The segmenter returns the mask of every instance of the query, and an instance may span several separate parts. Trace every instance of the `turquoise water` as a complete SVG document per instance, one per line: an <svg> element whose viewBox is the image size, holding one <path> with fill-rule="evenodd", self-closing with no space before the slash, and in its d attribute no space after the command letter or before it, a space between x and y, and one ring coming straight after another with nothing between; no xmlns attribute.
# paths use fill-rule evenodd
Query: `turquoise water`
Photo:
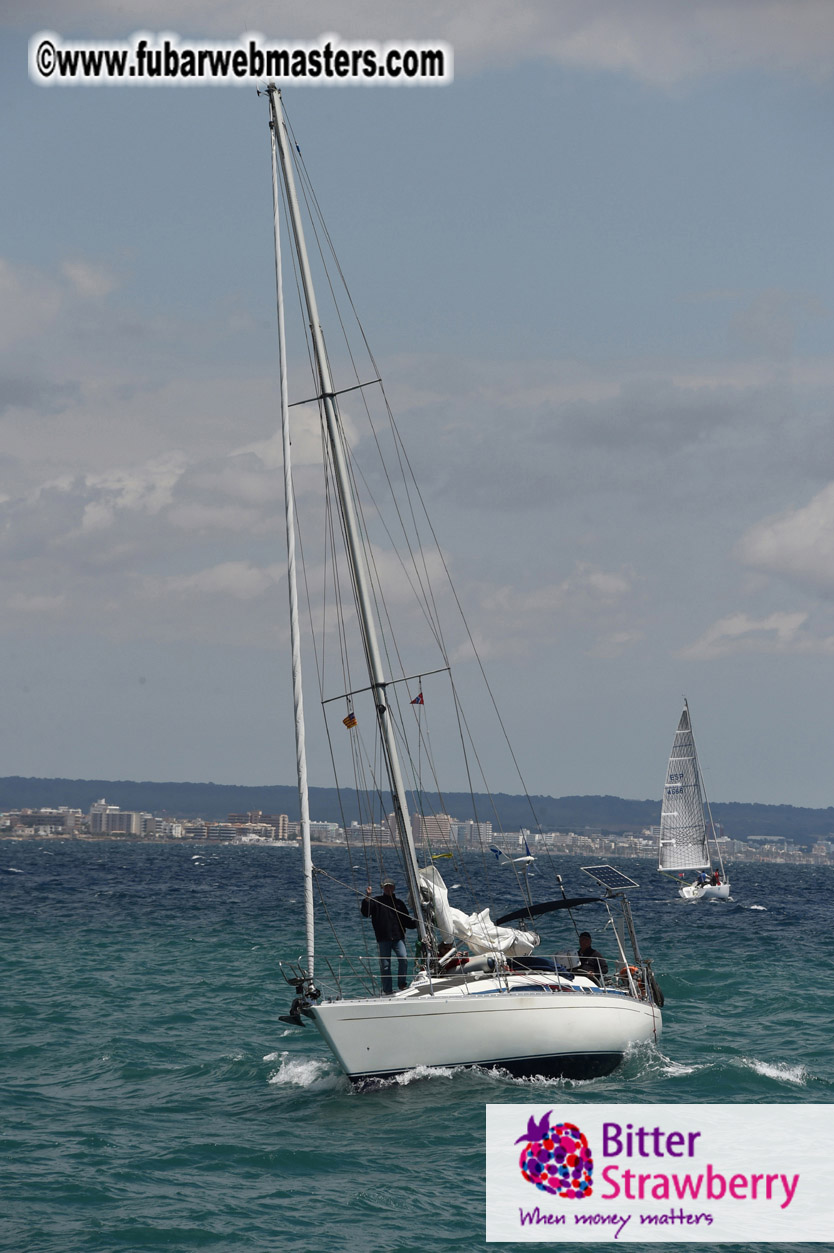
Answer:
<svg viewBox="0 0 834 1253"><path fill-rule="evenodd" d="M264 848L50 841L0 842L3 983L0 1249L23 1253L139 1253L144 1250L438 1250L512 1247L484 1244L484 1107L486 1103L605 1102L829 1102L834 1100L834 961L831 954L833 870L737 865L732 876L735 903L686 906L647 863L617 862L643 885L633 898L640 939L666 995L662 1048L638 1053L612 1076L587 1083L519 1080L477 1071L407 1075L374 1092L357 1093L345 1082L313 1028L298 1030L277 1021L292 999L276 964L301 952L299 852ZM569 894L587 891L576 858L559 862ZM343 853L316 849L316 860L338 873ZM347 919L362 934L357 911Z"/></svg>

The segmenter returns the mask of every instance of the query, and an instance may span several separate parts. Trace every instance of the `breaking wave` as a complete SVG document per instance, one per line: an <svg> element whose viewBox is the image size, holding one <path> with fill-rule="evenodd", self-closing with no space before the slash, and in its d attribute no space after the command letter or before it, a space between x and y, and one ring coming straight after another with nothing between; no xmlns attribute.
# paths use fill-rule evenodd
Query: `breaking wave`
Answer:
<svg viewBox="0 0 834 1253"><path fill-rule="evenodd" d="M786 1062L770 1063L747 1057L742 1057L739 1062L741 1066L749 1068L761 1076L779 1081L802 1086L807 1084L809 1077L809 1071L804 1065L797 1063L790 1064Z"/></svg>
<svg viewBox="0 0 834 1253"><path fill-rule="evenodd" d="M267 1055L263 1060L268 1061L280 1060L280 1065L277 1071L270 1076L268 1082L274 1085L285 1085L315 1092L343 1089L347 1082L341 1071L330 1061L317 1058L306 1058L292 1057L287 1053Z"/></svg>

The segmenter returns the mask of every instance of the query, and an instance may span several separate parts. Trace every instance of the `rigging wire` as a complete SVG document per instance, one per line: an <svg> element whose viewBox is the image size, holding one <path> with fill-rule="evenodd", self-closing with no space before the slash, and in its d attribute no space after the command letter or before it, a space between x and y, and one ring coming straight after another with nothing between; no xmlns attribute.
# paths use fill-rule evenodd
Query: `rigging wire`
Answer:
<svg viewBox="0 0 834 1253"><path fill-rule="evenodd" d="M422 595L416 594L417 602L422 605L424 614L440 648L443 656L448 665L448 653L442 640L439 616L431 587L431 581L428 575L428 564L424 550L421 545L422 564L427 578L424 585L408 532L408 531L396 501L396 496L393 492L393 486L382 449L370 413L364 390L361 394L364 408L374 435L374 440L384 471L388 486L392 493L399 522L411 560L411 565L416 574ZM362 505L363 495L356 490L356 469L355 460L350 454L350 448L346 444L346 457L360 517L363 540L369 571L373 571L372 588L378 617L387 622L390 629L391 621L386 601L381 591L381 585L373 548L369 540L367 522ZM405 672L399 652L396 648L396 634L390 630L383 633L383 644L391 672L398 668L401 673ZM335 303L337 303L333 285L330 280L328 267L315 222L313 222L313 231L321 260L328 277L328 285ZM356 367L340 311L337 314L348 346L348 351L353 365L355 377L359 379L359 372ZM393 544L393 548L413 590L415 590L408 569L403 561L398 545ZM368 352L372 359L367 339L355 311L355 307L348 291L348 298ZM413 504L411 500L409 478L407 474L401 474L408 490L408 499L413 521L416 523ZM347 286L330 240L330 247L336 266L346 290ZM397 656L398 667L393 667L389 646L393 640ZM393 416L383 389L382 393L390 424ZM397 436L394 441L394 446L397 451L402 473L402 460L399 456L399 449L403 446ZM372 501L376 506L378 516L384 520L384 511L377 505L371 492ZM305 199L310 217L314 216L310 209L310 197L305 189ZM420 809L424 814L424 806L422 802L422 790L418 784L416 791L420 797ZM326 238L330 239L319 210L319 215ZM477 820L477 809L470 786L470 793ZM438 794L442 793L434 770ZM389 538L393 540L390 530L384 523ZM309 180L305 177L302 182L309 188ZM401 716L399 724L394 723L399 731L402 721ZM394 699L399 704L399 695L395 694ZM389 692L386 698L391 704L391 696ZM461 741L465 755L465 741ZM405 754L410 759L410 750ZM354 602L356 598L356 591L354 587ZM485 782L483 769L481 775ZM425 591L429 587L429 596ZM296 160L297 168L300 163ZM349 681L345 686L350 687ZM363 482L367 483L363 475ZM408 743L406 738L404 744Z"/></svg>
<svg viewBox="0 0 834 1253"><path fill-rule="evenodd" d="M408 506L408 521L400 507L379 433L370 410L368 388L360 386L359 395L389 491L408 558L407 564L363 471L345 439L346 459L360 518L361 535L377 616L388 628L380 633L389 673L406 673L397 643L388 603L383 593L376 556L362 502L369 499L447 665L451 667L427 551L422 539L423 524L427 527L496 718L531 811L533 828L542 830L452 578L448 563L440 546L384 388L379 386L400 479ZM355 379L362 381L326 255L328 250L376 377L380 373L348 286L289 120L295 163L315 241ZM426 817L424 769L430 772L439 801L444 804L427 719L416 718L416 756L411 750L399 691L392 685L386 689L386 700L412 781L411 790L422 818ZM338 510L334 526L330 481L330 453L323 436L328 511L326 548L332 567L328 585L331 589L344 691L352 691L350 654L345 633L344 606L336 556L336 529L345 530ZM495 799L487 784L484 770L450 667L449 682L475 821L480 823L469 754L475 761L498 831L502 829ZM384 818L384 798L378 768L373 765L355 729L351 731L351 752L357 799L367 784L372 801L368 816L373 831L376 805ZM316 651L320 696L323 701L327 683L327 627L322 627L320 670ZM309 330L302 318L311 373L316 380ZM335 767L334 749L329 723L324 717L331 759ZM299 298L300 294L295 254L291 251ZM347 834L343 803L339 792L343 828ZM367 847L362 849L367 870L370 864ZM490 868L482 846L481 851L485 872ZM549 861L553 862L549 847L544 846ZM359 479L365 492L355 491ZM368 643L363 638L363 649L367 657ZM326 609L326 586L321 600ZM337 408L337 422L344 428Z"/></svg>

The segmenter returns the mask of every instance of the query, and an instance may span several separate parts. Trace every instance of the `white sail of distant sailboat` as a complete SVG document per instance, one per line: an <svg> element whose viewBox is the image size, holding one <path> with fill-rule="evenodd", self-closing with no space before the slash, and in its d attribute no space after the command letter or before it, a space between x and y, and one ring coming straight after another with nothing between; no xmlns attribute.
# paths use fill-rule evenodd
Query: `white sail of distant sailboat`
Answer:
<svg viewBox="0 0 834 1253"><path fill-rule="evenodd" d="M420 612L407 619L408 630L420 624L438 654L437 667L404 664L402 642L395 637L382 574L392 574L368 535L369 518L379 516L379 505L354 457L339 403L346 392L356 393L358 406L381 380L354 375L340 388L334 376L331 340L326 346L315 291L300 200L317 209L317 200L286 119L280 93L273 83L267 89L272 140L282 191L315 393L311 401L319 410L326 489L314 498L322 508L329 571L322 602L338 604L338 625L314 654L330 757L336 761L327 715L348 740L354 778L362 777L370 821L357 823L363 858L392 887L391 865L400 868L418 939L413 978L394 989L379 956L382 994L377 993L372 959L365 964L341 943L335 965L327 955L313 976L312 879L319 894L337 876L305 859L308 956L281 967L297 993L285 1021L300 1027L312 1022L351 1081L379 1080L418 1067L480 1066L505 1068L513 1074L593 1077L614 1070L630 1046L660 1038L662 998L650 964L640 953L626 892L639 885L610 866L584 867L605 895L568 897L557 874L557 898L534 904L531 899L497 918L476 894L474 910L454 906L433 858L453 854L432 849L430 839L450 838L449 813L422 822L422 840L416 839L408 802L428 805L421 777L426 762L436 787L437 762L422 683L433 675L448 679L454 707L448 725L468 735L431 581L433 564L421 542L409 548L410 527L422 502L386 401L386 417L405 504L394 516L406 535L407 560L394 569L414 593ZM583 966L574 949L580 932L572 911L587 904L605 913L600 927L615 963L610 975L600 964ZM572 943L542 956L539 918L554 915L573 926ZM361 927L357 897L372 891L337 882L343 901L353 892L354 929ZM318 218L318 254L331 237ZM510 861L518 879L533 855ZM348 976L358 978L360 993L343 994ZM322 964L328 964L335 988L320 983ZM381 480L399 498L386 466ZM289 463L286 468L287 495L294 493ZM385 442L374 428L372 442L378 449ZM412 681L419 696L401 695ZM436 565L448 579L445 560ZM323 914L332 927L334 910ZM285 396L284 415L293 407Z"/></svg>
<svg viewBox="0 0 834 1253"><path fill-rule="evenodd" d="M688 704L685 700L670 755L663 795L658 848L658 869L664 873L700 872L694 883L682 885L678 891L685 900L729 898L730 886L725 874L698 760Z"/></svg>

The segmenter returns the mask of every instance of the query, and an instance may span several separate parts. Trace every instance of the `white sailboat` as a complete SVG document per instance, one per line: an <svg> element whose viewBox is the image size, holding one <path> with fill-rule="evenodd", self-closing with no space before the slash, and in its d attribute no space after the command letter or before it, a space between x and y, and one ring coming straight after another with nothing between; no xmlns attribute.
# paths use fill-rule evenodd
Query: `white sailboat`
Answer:
<svg viewBox="0 0 834 1253"><path fill-rule="evenodd" d="M379 769L374 788L384 804L382 822L361 827L363 842L375 832L393 836L395 853L383 837L378 868L386 869L394 857L403 874L419 937L416 973L407 987L387 995L374 994L373 959L365 965L342 953L351 977L359 966L365 984L359 995L343 995L343 964L329 964L336 991L326 995L313 972L312 887L306 883L307 957L282 968L297 994L285 1022L315 1025L349 1079L358 1083L393 1076L420 1067L498 1066L518 1075L598 1076L614 1070L631 1046L660 1038L662 998L650 965L639 951L627 894L636 883L609 866L585 868L605 895L567 898L558 878L560 898L535 905L532 901L494 921L487 907L468 912L455 907L433 859L452 855L422 850L422 865L412 830L408 801L420 784L405 786L402 763L413 771L415 759L407 749L408 721L399 705L409 668L391 674L400 654L388 639L389 616L378 577L377 559L367 535L367 510L357 497L359 475L352 461L318 309L297 188L298 145L291 138L279 90L268 85L274 175L278 166L315 383L325 463L338 523L329 533L341 536L352 602L338 633L357 626L365 677L351 680L344 664L345 688L335 696L322 694L323 710L343 699L348 715L340 720L352 738L364 729L353 707L363 698L370 703L377 747L362 758L362 768ZM542 956L538 919L558 911L572 920L575 908L593 902L605 915L603 925L611 930L612 974L605 976L581 969L575 950ZM276 198L275 231L280 324L283 328L279 216ZM423 668L417 698L405 700L404 711L412 719L421 717ZM438 631L432 596L421 606L436 640ZM421 551L413 580L421 588L430 566ZM294 687L300 697L300 659L293 648ZM430 739L419 724L420 754L430 751ZM316 875L305 840L305 871ZM286 431L289 403L282 387L282 411ZM440 646L445 663L435 673L449 675L448 653ZM306 181L302 185L308 205L314 198ZM355 740L354 759L362 757L363 747ZM434 824L448 833L449 819ZM282 331L282 381L286 377ZM303 723L296 740L303 746Z"/></svg>
<svg viewBox="0 0 834 1253"><path fill-rule="evenodd" d="M684 699L684 706L676 732L668 765L663 795L658 852L658 868L661 872L679 874L696 871L698 877L692 882L679 886L679 895L689 902L730 898L730 884L725 871L697 755L688 704Z"/></svg>

